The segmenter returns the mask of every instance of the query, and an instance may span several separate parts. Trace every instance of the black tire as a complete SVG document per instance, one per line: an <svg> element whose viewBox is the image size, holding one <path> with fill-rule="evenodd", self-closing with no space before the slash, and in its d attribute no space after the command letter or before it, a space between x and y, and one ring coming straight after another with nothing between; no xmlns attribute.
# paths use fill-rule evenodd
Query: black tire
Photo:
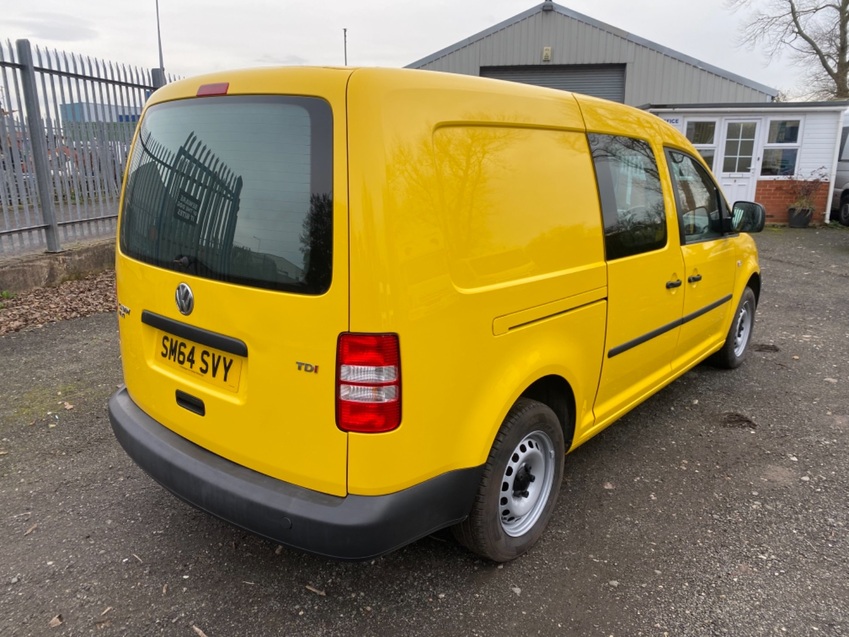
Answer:
<svg viewBox="0 0 849 637"><path fill-rule="evenodd" d="M565 453L563 430L554 412L547 406L534 400L522 398L512 407L500 429L490 452L481 483L469 517L452 529L456 539L475 553L496 562L505 562L516 558L528 551L537 541L548 524L560 490Z"/></svg>
<svg viewBox="0 0 849 637"><path fill-rule="evenodd" d="M849 226L849 202L843 202L840 207L837 215L837 219L840 224L844 226Z"/></svg>
<svg viewBox="0 0 849 637"><path fill-rule="evenodd" d="M756 308L756 297L751 288L746 287L742 295L730 327L723 347L710 358L709 362L715 366L727 369L733 369L739 367L744 361L750 345L754 324Z"/></svg>

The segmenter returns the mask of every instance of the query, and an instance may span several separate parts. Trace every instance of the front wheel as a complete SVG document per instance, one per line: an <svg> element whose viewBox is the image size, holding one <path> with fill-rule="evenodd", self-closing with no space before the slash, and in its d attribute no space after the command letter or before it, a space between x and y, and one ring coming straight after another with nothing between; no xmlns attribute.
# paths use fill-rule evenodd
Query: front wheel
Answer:
<svg viewBox="0 0 849 637"><path fill-rule="evenodd" d="M739 367L744 360L750 343L754 324L756 305L756 298L751 288L746 287L742 295L736 312L722 349L717 352L710 358L710 362L719 367L730 369Z"/></svg>
<svg viewBox="0 0 849 637"><path fill-rule="evenodd" d="M484 470L484 475L469 517L452 529L458 541L479 555L497 562L509 561L528 551L540 537L550 519L559 492L563 469L565 446L562 428L554 412L541 402L522 398L512 407L497 435Z"/></svg>
<svg viewBox="0 0 849 637"><path fill-rule="evenodd" d="M838 212L837 219L841 225L845 226L849 226L849 202L845 202L841 204Z"/></svg>

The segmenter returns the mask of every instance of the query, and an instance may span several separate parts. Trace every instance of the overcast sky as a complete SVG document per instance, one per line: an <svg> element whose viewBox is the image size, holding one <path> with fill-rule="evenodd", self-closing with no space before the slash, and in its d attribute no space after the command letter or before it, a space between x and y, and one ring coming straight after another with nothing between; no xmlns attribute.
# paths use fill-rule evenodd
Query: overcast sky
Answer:
<svg viewBox="0 0 849 637"><path fill-rule="evenodd" d="M217 70L263 65L296 64L340 65L344 62L343 28L347 28L349 65L401 67L490 27L539 3L527 0L253 0L159 0L165 71L184 76ZM767 60L756 51L735 46L747 14L730 12L725 0L562 0L558 4L747 78L789 93L799 84L798 71L784 59ZM155 0L3 0L0 38L13 40L27 38L37 45L143 67L158 67Z"/></svg>

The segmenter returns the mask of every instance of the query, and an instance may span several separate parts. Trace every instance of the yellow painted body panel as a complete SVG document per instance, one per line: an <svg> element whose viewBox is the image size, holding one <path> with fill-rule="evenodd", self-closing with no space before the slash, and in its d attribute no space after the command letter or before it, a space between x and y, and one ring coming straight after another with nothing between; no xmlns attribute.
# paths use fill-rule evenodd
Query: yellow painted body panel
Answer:
<svg viewBox="0 0 849 637"><path fill-rule="evenodd" d="M399 430L379 436L351 434L349 461L349 491L362 495L396 491L444 472L483 464L503 416L526 387L549 373L569 380L583 415L590 417L603 347L605 275L599 205L593 187L594 173L578 107L571 95L493 82L469 82L469 78L439 74L412 75L400 72L387 74L355 73L348 88L351 172L351 330L399 333L402 353L403 419ZM580 297L590 290L601 290L596 296Z"/></svg>
<svg viewBox="0 0 849 637"><path fill-rule="evenodd" d="M334 495L393 493L449 471L483 465L503 419L517 399L536 381L553 377L568 385L574 432L566 447L573 449L721 346L746 281L758 273L757 254L749 236L733 236L681 249L675 207L663 150L666 145L695 153L684 138L654 116L624 106L557 91L448 74L379 69L302 69L223 73L173 84L157 92L152 102L193 98L202 83L230 82L229 94L286 94L322 97L333 109L333 282L327 294L309 297L226 284L154 268L117 254L118 298L130 312L119 320L126 382L133 400L156 421L213 452L275 478ZM601 207L586 132L638 137L649 143L659 165L669 238L661 250L606 262ZM402 419L399 429L383 434L345 434L335 426L335 370L337 337L344 332L398 333L401 353ZM157 360L157 330L140 322L143 310L244 341L248 347L237 389L217 385ZM190 319L179 315L173 293L181 281L191 284L198 303ZM175 403L177 389L203 399L208 413L200 419ZM681 317L731 293L734 297L720 308L682 326ZM666 283L696 273L711 274L709 285L667 289ZM669 325L674 326L613 357L608 353ZM302 373L295 363L308 362L319 373Z"/></svg>
<svg viewBox="0 0 849 637"><path fill-rule="evenodd" d="M627 411L666 382L670 374L671 361L678 339L680 328L674 328L618 355L610 356L611 349L623 346L644 335L680 319L683 303L682 289L667 289L665 283L683 275L683 265L677 245L662 250L613 261L608 265L608 326L603 369L595 405L595 422L590 429L576 431L576 444L580 444Z"/></svg>
<svg viewBox="0 0 849 637"><path fill-rule="evenodd" d="M731 297L719 306L686 323L682 326L672 368L678 369L687 365L688 361L702 358L719 348L725 339L736 305L734 294L737 271L738 237L724 237L716 240L682 246L681 250L686 264L686 274L684 294L684 317L689 316L722 301L726 297ZM698 282L690 282L691 277L702 277Z"/></svg>

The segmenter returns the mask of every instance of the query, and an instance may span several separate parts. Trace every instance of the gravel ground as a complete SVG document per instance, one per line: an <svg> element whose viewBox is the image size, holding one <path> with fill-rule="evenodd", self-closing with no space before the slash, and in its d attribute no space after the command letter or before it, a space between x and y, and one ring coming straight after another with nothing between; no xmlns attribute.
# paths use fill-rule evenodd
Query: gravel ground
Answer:
<svg viewBox="0 0 849 637"><path fill-rule="evenodd" d="M134 466L113 437L104 405L122 379L115 313L61 321L0 336L0 358L5 364L0 403L0 633L4 637L78 636L155 637L265 637L271 635L322 637L559 635L566 637L844 637L849 635L849 255L849 229L769 230L757 236L765 279L750 356L742 368L730 372L700 365L568 456L561 495L551 523L537 548L508 565L487 564L439 534L367 563L340 563L283 549L182 504ZM39 293L64 297L66 302L43 302L32 326L60 318L64 307L98 286L73 291L66 287ZM35 292L15 301L36 308Z"/></svg>
<svg viewBox="0 0 849 637"><path fill-rule="evenodd" d="M6 298L4 294L0 293L0 335L29 328L41 327L47 324L69 319L85 317L100 313L115 311L116 303L114 271L107 271L83 279L66 282L56 288L40 288Z"/></svg>

